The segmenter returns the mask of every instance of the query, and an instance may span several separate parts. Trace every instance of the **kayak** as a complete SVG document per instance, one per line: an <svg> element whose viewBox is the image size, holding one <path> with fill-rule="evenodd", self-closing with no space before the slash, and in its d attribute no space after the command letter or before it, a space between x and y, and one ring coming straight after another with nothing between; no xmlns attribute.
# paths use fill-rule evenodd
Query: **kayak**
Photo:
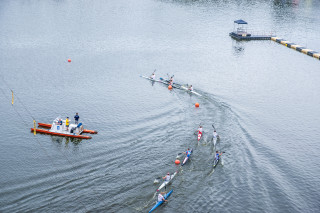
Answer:
<svg viewBox="0 0 320 213"><path fill-rule="evenodd" d="M154 207L153 205L153 207L149 212L149 213L153 211L158 207L164 203L164 201L160 201L156 203ZM170 196L173 191L172 189L170 192L164 195L164 199L166 199Z"/></svg>
<svg viewBox="0 0 320 213"><path fill-rule="evenodd" d="M180 88L189 92L196 95L201 96L202 96L202 95L192 90L191 92L188 87L186 87L183 85L182 84Z"/></svg>
<svg viewBox="0 0 320 213"><path fill-rule="evenodd" d="M217 141L217 137L213 137L212 139L214 147L215 147Z"/></svg>
<svg viewBox="0 0 320 213"><path fill-rule="evenodd" d="M186 156L184 160L181 165L182 167L185 163L186 165L186 163L191 156L193 150L191 148L191 151L190 149L191 153L189 157Z"/></svg>
<svg viewBox="0 0 320 213"><path fill-rule="evenodd" d="M159 191L170 183L171 183L171 182L177 173L177 170L176 172L172 174L169 181L164 181L161 185L157 190L158 191Z"/></svg>
<svg viewBox="0 0 320 213"><path fill-rule="evenodd" d="M218 160L215 159L214 161L213 168L215 168L218 164L220 162L220 158L221 158L220 156Z"/></svg>
<svg viewBox="0 0 320 213"><path fill-rule="evenodd" d="M147 79L151 81L160 82L160 80L153 79L149 77L140 75L140 77Z"/></svg>
<svg viewBox="0 0 320 213"><path fill-rule="evenodd" d="M170 81L162 78L163 77L160 77L160 81L158 81L164 84L169 85L170 85ZM171 85L174 89L175 88L179 89L180 87L180 85L176 83L174 83Z"/></svg>
<svg viewBox="0 0 320 213"><path fill-rule="evenodd" d="M198 140L199 142L202 136L202 132L198 131Z"/></svg>

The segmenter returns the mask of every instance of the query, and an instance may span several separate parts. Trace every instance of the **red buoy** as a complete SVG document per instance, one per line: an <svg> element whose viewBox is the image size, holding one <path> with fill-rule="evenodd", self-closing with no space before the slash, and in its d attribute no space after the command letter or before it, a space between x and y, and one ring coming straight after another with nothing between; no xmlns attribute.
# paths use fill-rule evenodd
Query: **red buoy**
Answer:
<svg viewBox="0 0 320 213"><path fill-rule="evenodd" d="M71 59L68 59L69 64L71 61Z"/></svg>
<svg viewBox="0 0 320 213"><path fill-rule="evenodd" d="M170 86L169 84L168 89L171 90L172 88L171 84Z"/></svg>
<svg viewBox="0 0 320 213"><path fill-rule="evenodd" d="M199 103L195 103L195 107L199 108L197 107L199 107Z"/></svg>
<svg viewBox="0 0 320 213"><path fill-rule="evenodd" d="M180 164L180 160L176 159L178 160L175 160L175 164L178 165Z"/></svg>

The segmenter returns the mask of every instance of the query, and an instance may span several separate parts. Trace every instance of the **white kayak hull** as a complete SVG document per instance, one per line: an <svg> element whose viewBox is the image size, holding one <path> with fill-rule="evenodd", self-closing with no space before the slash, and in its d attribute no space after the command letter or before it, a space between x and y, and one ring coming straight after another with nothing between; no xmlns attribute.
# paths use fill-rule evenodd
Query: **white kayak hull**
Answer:
<svg viewBox="0 0 320 213"><path fill-rule="evenodd" d="M189 92L190 93L200 96L202 96L202 95L194 91L191 91L186 87L182 85L181 86L180 88Z"/></svg>
<svg viewBox="0 0 320 213"><path fill-rule="evenodd" d="M175 174L172 174L169 181L164 181L161 185L157 190L158 191L159 191L166 186L171 183L174 177L176 176L177 172L173 173Z"/></svg>

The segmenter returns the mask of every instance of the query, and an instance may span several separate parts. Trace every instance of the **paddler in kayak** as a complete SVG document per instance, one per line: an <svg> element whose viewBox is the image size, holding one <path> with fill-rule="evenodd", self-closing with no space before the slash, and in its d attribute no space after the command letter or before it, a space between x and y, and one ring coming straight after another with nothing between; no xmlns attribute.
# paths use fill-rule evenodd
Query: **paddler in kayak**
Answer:
<svg viewBox="0 0 320 213"><path fill-rule="evenodd" d="M198 132L202 134L203 130L201 124L198 129Z"/></svg>
<svg viewBox="0 0 320 213"><path fill-rule="evenodd" d="M186 156L189 157L190 157L191 153L191 151L189 147L186 152Z"/></svg>
<svg viewBox="0 0 320 213"><path fill-rule="evenodd" d="M219 135L217 134L216 130L214 130L213 135L213 139L219 139Z"/></svg>
<svg viewBox="0 0 320 213"><path fill-rule="evenodd" d="M167 200L165 200L164 196L162 195L167 193L163 192L160 192L158 196L157 202L161 202L162 201L167 202Z"/></svg>
<svg viewBox="0 0 320 213"><path fill-rule="evenodd" d="M150 77L150 79L155 80L155 70Z"/></svg>
<svg viewBox="0 0 320 213"><path fill-rule="evenodd" d="M167 182L170 181L171 177L169 171L166 176L162 177L164 180L165 181Z"/></svg>
<svg viewBox="0 0 320 213"><path fill-rule="evenodd" d="M219 151L216 151L215 160L216 161L218 161L219 160L221 155L222 155L222 152L219 153Z"/></svg>
<svg viewBox="0 0 320 213"><path fill-rule="evenodd" d="M169 81L169 84L172 85L173 85L173 77L172 75Z"/></svg>
<svg viewBox="0 0 320 213"><path fill-rule="evenodd" d="M191 84L188 88L189 91L193 91L193 86Z"/></svg>

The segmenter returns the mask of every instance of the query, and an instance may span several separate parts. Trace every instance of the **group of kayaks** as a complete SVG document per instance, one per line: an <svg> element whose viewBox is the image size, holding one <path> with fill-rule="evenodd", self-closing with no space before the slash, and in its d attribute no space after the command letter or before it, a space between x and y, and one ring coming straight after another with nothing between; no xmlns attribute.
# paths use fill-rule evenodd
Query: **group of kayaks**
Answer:
<svg viewBox="0 0 320 213"><path fill-rule="evenodd" d="M164 203L167 199L173 192L173 190L171 190L167 193L163 192L160 194L160 190L167 187L172 182L174 178L177 174L179 170L170 175L168 172L167 176L163 177L165 180L164 180L162 184L158 187L157 192L159 192L158 198L156 203L149 212L149 213L153 211ZM173 75L171 78L165 79L161 78L157 79L156 80L155 75L154 73L149 77L143 76L141 75L140 77L147 79L153 82L158 82L169 86L171 84L172 88L184 90L188 92L189 93L201 96L201 95L193 90L192 86L191 85L191 90L189 85L184 85L173 82ZM185 152L186 154L185 159L181 162L181 166L183 166L187 163L191 156L193 152L193 151L192 147L191 149L187 148L189 149ZM194 134L197 134L197 141L199 142L201 139L203 134L202 127L200 124L198 131ZM216 133L214 126L212 125L214 129L214 133L212 139L213 143L214 148L216 143L219 138L219 137ZM214 169L218 164L220 160L220 156L216 156L213 163L213 164ZM160 178L156 179L154 183L159 183L158 179L162 179L159 177ZM182 154L181 152L177 155ZM167 177L169 179L165 179ZM160 200L159 198L160 195Z"/></svg>
<svg viewBox="0 0 320 213"><path fill-rule="evenodd" d="M172 182L174 178L177 174L179 170L170 175L170 180L164 180L162 184L158 187L157 192L160 192L161 189L166 188ZM163 200L158 200L151 210L150 209L149 213L153 211L158 207L164 203L164 200L165 200L172 194L173 190L172 190L167 193L163 195ZM185 152L186 155L184 159L181 163L181 166L183 166L187 163L191 156L193 152L193 151L192 147L191 149L187 148L189 149ZM219 163L221 159L221 154L223 153L219 153L219 155L216 155L213 162L213 168L215 168ZM203 133L202 128L201 124L199 128L195 134L197 134L197 140L198 142L201 140ZM216 143L219 138L219 137L216 133L216 131L213 125L212 125L214 129L213 138L212 136L213 147L215 147ZM155 183L158 183L158 181L156 178ZM183 154L184 153L179 153L177 157L181 154ZM201 127L201 130L198 130L200 129Z"/></svg>
<svg viewBox="0 0 320 213"><path fill-rule="evenodd" d="M172 78L173 80L174 75L169 78L170 79L165 79L161 77L158 79L156 79L154 73L149 77L141 75L140 77L147 79L154 82L158 82L169 86L170 85L174 88L184 90L191 94L193 94L201 97L202 95L193 90L192 85L185 84L181 84L174 82L173 82Z"/></svg>

